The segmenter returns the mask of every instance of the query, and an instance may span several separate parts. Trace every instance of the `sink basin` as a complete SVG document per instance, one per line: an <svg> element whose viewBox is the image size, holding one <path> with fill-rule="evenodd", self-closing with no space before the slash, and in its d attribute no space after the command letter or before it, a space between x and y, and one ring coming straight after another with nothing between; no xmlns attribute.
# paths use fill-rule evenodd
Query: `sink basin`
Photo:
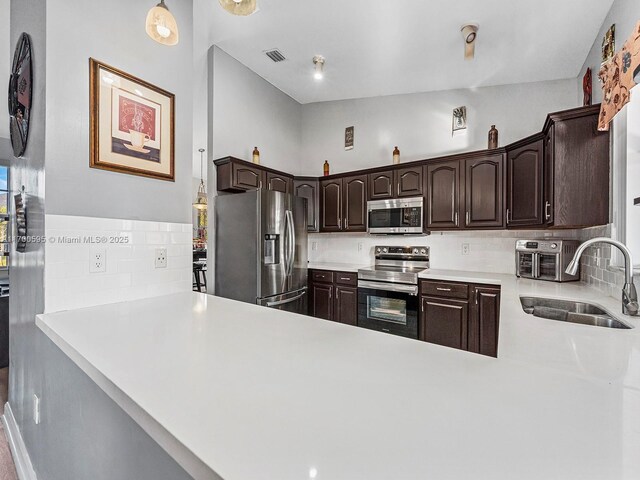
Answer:
<svg viewBox="0 0 640 480"><path fill-rule="evenodd" d="M595 305L584 302L561 300L537 297L519 297L524 311L528 314L543 318L580 324L619 329L629 329L633 328L625 323L616 319L607 311Z"/></svg>

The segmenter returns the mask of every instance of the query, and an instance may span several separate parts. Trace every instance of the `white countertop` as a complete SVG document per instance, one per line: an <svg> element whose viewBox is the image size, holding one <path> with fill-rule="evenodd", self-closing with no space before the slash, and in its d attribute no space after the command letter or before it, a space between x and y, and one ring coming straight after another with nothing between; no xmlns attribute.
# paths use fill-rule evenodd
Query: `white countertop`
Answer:
<svg viewBox="0 0 640 480"><path fill-rule="evenodd" d="M348 272L352 272L356 273L359 269L368 267L370 265L360 264L337 263L319 262L309 262L308 269L325 270L337 271Z"/></svg>
<svg viewBox="0 0 640 480"><path fill-rule="evenodd" d="M640 321L625 319L633 330L614 330L559 322L527 316L519 306L519 294L588 299L618 313L619 303L577 283L554 284L488 274L485 279L502 286L500 330L498 359L197 293L188 293L38 316L37 325L112 398L197 479L222 477L226 480L303 480L315 477L319 480L411 480L415 479L472 480L616 480L640 478ZM481 278L463 272L455 278L460 281ZM441 279L454 280L451 271Z"/></svg>

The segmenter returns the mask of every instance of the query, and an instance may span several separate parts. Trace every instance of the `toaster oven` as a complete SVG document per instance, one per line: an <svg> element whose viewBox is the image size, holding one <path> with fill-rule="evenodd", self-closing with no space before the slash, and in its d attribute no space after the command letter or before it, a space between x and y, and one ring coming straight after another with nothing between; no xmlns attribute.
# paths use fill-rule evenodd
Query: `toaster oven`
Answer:
<svg viewBox="0 0 640 480"><path fill-rule="evenodd" d="M574 240L561 240L553 239L551 240L518 240L516 243L516 274L518 277L559 282L576 281L580 279L580 272L578 271L576 275L567 274L565 271L581 242Z"/></svg>

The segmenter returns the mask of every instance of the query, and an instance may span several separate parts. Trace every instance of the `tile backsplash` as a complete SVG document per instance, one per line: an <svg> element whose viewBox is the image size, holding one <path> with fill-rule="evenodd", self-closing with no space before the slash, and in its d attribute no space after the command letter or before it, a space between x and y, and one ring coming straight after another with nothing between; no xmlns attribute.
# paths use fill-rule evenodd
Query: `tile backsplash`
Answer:
<svg viewBox="0 0 640 480"><path fill-rule="evenodd" d="M51 312L150 297L192 290L192 225L188 224L58 215L45 215L45 312ZM155 268L155 257L157 248L167 248L167 268ZM104 253L104 272L92 272L92 260L96 253Z"/></svg>
<svg viewBox="0 0 640 480"><path fill-rule="evenodd" d="M363 234L309 234L309 261L314 262L321 262L367 264L373 263L373 248L377 245L422 245L429 246L431 250L431 268L498 273L515 274L515 240L525 238L538 239L542 238L575 239L582 241L601 236L611 237L611 227L609 225L579 230L530 230L514 231L510 230L461 232L436 232L426 236L374 236ZM611 248L603 244L587 248L581 260L581 280L609 296L619 297L624 280L624 273L611 266ZM469 245L467 256L463 254L463 244Z"/></svg>

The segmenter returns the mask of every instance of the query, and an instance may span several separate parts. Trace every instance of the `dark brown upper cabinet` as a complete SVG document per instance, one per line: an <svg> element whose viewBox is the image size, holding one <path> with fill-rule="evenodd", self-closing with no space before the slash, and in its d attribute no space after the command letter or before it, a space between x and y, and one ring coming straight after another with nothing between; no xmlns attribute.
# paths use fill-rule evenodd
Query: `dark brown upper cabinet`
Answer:
<svg viewBox="0 0 640 480"><path fill-rule="evenodd" d="M218 191L239 192L261 188L266 180L266 172L258 167L244 161L229 157L224 159L216 160L217 172L217 187Z"/></svg>
<svg viewBox="0 0 640 480"><path fill-rule="evenodd" d="M362 232L366 231L367 221L367 175L357 175L342 178L343 192L343 231L354 232Z"/></svg>
<svg viewBox="0 0 640 480"><path fill-rule="evenodd" d="M268 190L276 191L284 193L293 193L293 179L290 177L268 171L266 174L266 184Z"/></svg>
<svg viewBox="0 0 640 480"><path fill-rule="evenodd" d="M295 196L301 197L307 199L307 230L310 232L318 232L318 223L319 217L318 213L319 201L319 180L315 177L296 177L294 184L294 188L293 192Z"/></svg>
<svg viewBox="0 0 640 480"><path fill-rule="evenodd" d="M469 159L464 160L465 196L465 228L504 228L504 159L502 155L493 155L485 157Z"/></svg>
<svg viewBox="0 0 640 480"><path fill-rule="evenodd" d="M426 218L427 228L432 230L458 228L460 224L459 222L460 204L460 181L461 177L460 166L460 162L457 160L446 162L436 163L425 166L425 174L427 185L428 199L426 203Z"/></svg>
<svg viewBox="0 0 640 480"><path fill-rule="evenodd" d="M543 224L543 176L544 154L544 141L539 134L525 141L518 143L516 147L507 151L507 200L506 223L508 228L535 226Z"/></svg>
<svg viewBox="0 0 640 480"><path fill-rule="evenodd" d="M550 114L545 125L546 140L550 153L545 159L546 172L544 178L546 189L544 202L546 223L554 228L578 228L609 224L610 170L610 133L597 131L599 104Z"/></svg>
<svg viewBox="0 0 640 480"><path fill-rule="evenodd" d="M368 175L369 189L369 200L377 200L394 198L394 170L389 170L387 171L372 173Z"/></svg>
<svg viewBox="0 0 640 480"><path fill-rule="evenodd" d="M320 219L321 217L320 228L320 232L337 232L342 230L342 206L343 202L342 187L342 177L337 179L325 180L320 180Z"/></svg>
<svg viewBox="0 0 640 480"><path fill-rule="evenodd" d="M417 166L398 168L380 172L370 173L368 176L369 200L374 200L423 196L423 167L419 165Z"/></svg>

